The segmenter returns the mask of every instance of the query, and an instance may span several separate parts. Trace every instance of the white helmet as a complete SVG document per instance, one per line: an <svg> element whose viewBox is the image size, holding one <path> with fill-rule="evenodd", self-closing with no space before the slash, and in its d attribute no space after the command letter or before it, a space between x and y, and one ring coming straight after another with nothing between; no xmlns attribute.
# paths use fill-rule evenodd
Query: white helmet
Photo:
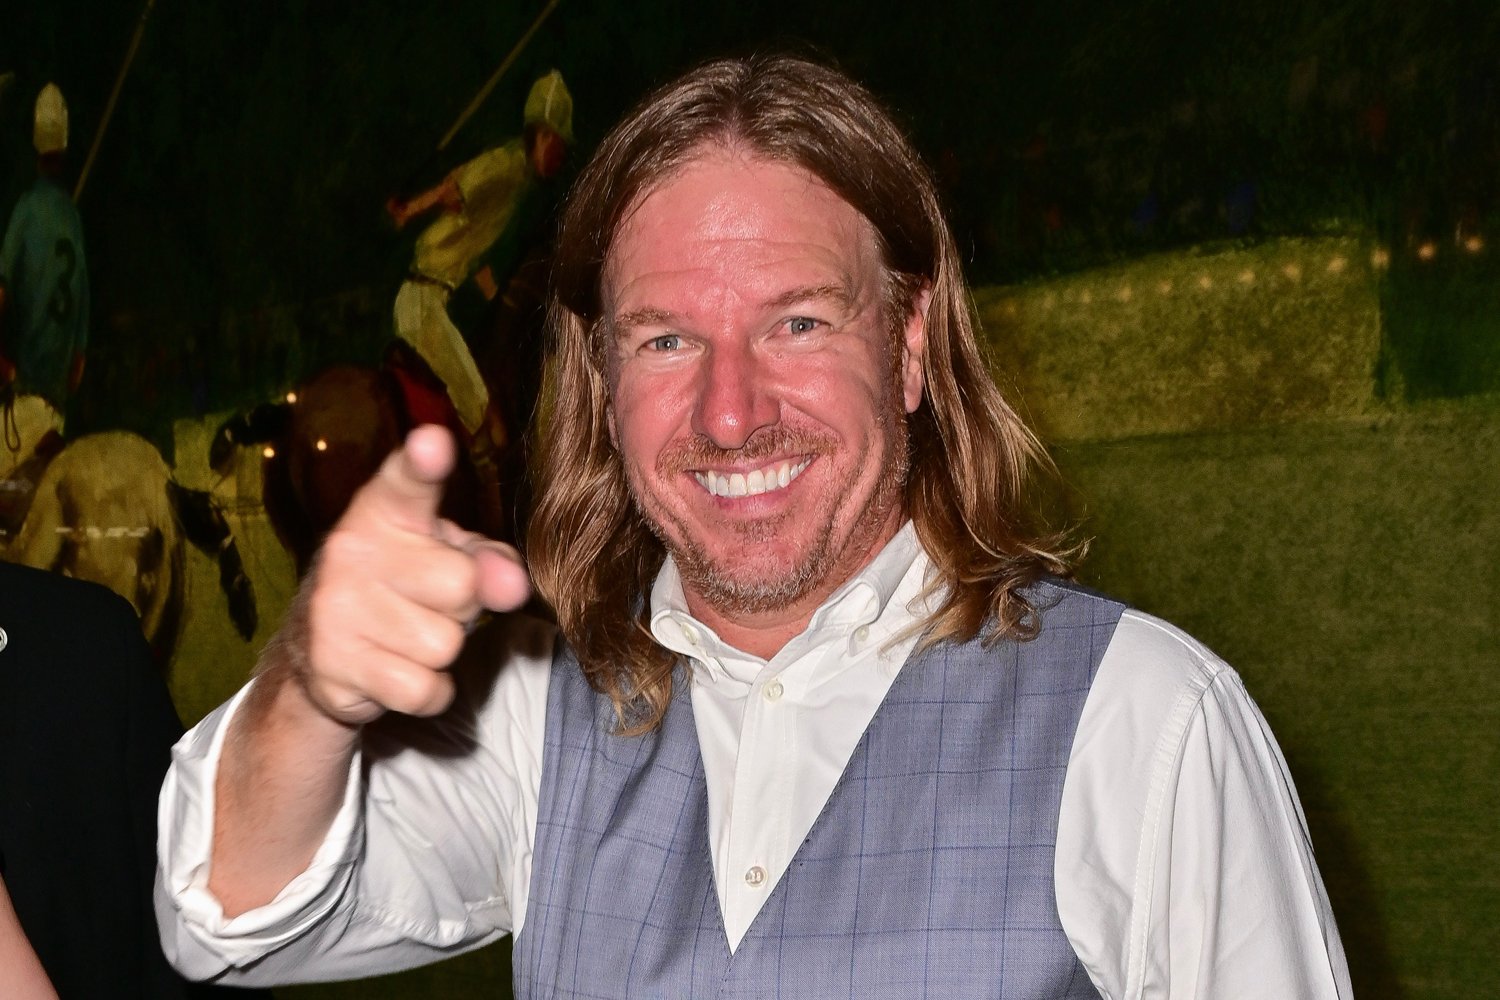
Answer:
<svg viewBox="0 0 1500 1000"><path fill-rule="evenodd" d="M49 82L39 94L35 107L33 141L36 151L40 154L56 153L66 150L68 143L68 110L61 91L55 84Z"/></svg>
<svg viewBox="0 0 1500 1000"><path fill-rule="evenodd" d="M554 69L534 83L528 95L523 114L524 125L538 124L545 125L564 139L569 145L573 142L572 119L573 101L560 72Z"/></svg>

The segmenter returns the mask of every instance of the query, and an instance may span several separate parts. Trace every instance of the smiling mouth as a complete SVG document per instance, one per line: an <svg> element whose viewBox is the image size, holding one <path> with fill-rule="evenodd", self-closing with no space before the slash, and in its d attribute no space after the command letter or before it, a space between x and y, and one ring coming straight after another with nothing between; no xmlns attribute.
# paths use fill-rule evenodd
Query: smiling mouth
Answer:
<svg viewBox="0 0 1500 1000"><path fill-rule="evenodd" d="M734 498L758 495L785 488L803 472L811 462L810 458L795 462L783 462L746 473L719 473L712 470L693 471L692 475L703 488L715 496Z"/></svg>

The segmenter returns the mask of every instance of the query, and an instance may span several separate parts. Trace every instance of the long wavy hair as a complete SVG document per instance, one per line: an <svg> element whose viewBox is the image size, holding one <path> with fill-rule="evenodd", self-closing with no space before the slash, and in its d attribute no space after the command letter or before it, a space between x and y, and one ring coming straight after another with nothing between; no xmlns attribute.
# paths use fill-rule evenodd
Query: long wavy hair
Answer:
<svg viewBox="0 0 1500 1000"><path fill-rule="evenodd" d="M901 130L869 92L837 71L797 57L774 55L711 62L651 94L605 138L569 196L560 224L549 313L552 342L543 412L548 416L538 475L538 497L528 532L527 559L536 588L550 604L591 685L612 698L623 733L648 731L659 723L671 696L676 655L656 644L649 631L649 593L666 553L630 500L623 463L608 434L609 393L604 369L609 329L601 308L604 267L621 221L646 195L713 144L801 167L820 179L872 223L889 280L887 311L896 341L921 289L928 288L923 404L908 419L911 470L905 489L906 510L938 573L928 590L945 595L924 625L923 643L1034 637L1038 615L1022 591L1044 574L1067 575L1079 548L1045 527L1030 503L1033 479L1056 472L1040 444L999 390L978 345L974 313L932 177Z"/></svg>

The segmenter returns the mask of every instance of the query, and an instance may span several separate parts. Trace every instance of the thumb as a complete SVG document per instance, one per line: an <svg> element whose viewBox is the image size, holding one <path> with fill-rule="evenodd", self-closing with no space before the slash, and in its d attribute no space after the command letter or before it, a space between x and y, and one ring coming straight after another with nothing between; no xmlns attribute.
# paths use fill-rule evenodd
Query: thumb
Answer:
<svg viewBox="0 0 1500 1000"><path fill-rule="evenodd" d="M438 425L422 425L410 432L403 446L387 457L376 475L356 496L357 517L372 517L405 530L426 535L434 533L445 481L454 467L455 446L450 433Z"/></svg>

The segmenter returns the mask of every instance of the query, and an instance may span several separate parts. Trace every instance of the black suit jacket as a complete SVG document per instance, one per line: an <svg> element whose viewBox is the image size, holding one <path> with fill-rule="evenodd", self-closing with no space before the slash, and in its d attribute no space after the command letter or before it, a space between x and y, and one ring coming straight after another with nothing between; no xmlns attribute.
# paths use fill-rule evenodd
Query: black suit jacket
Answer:
<svg viewBox="0 0 1500 1000"><path fill-rule="evenodd" d="M181 726L130 604L103 587L0 561L0 625L6 640L0 652L0 866L21 924L62 998L172 998L198 995L203 988L186 984L170 969L161 953L152 907L157 794Z"/></svg>

